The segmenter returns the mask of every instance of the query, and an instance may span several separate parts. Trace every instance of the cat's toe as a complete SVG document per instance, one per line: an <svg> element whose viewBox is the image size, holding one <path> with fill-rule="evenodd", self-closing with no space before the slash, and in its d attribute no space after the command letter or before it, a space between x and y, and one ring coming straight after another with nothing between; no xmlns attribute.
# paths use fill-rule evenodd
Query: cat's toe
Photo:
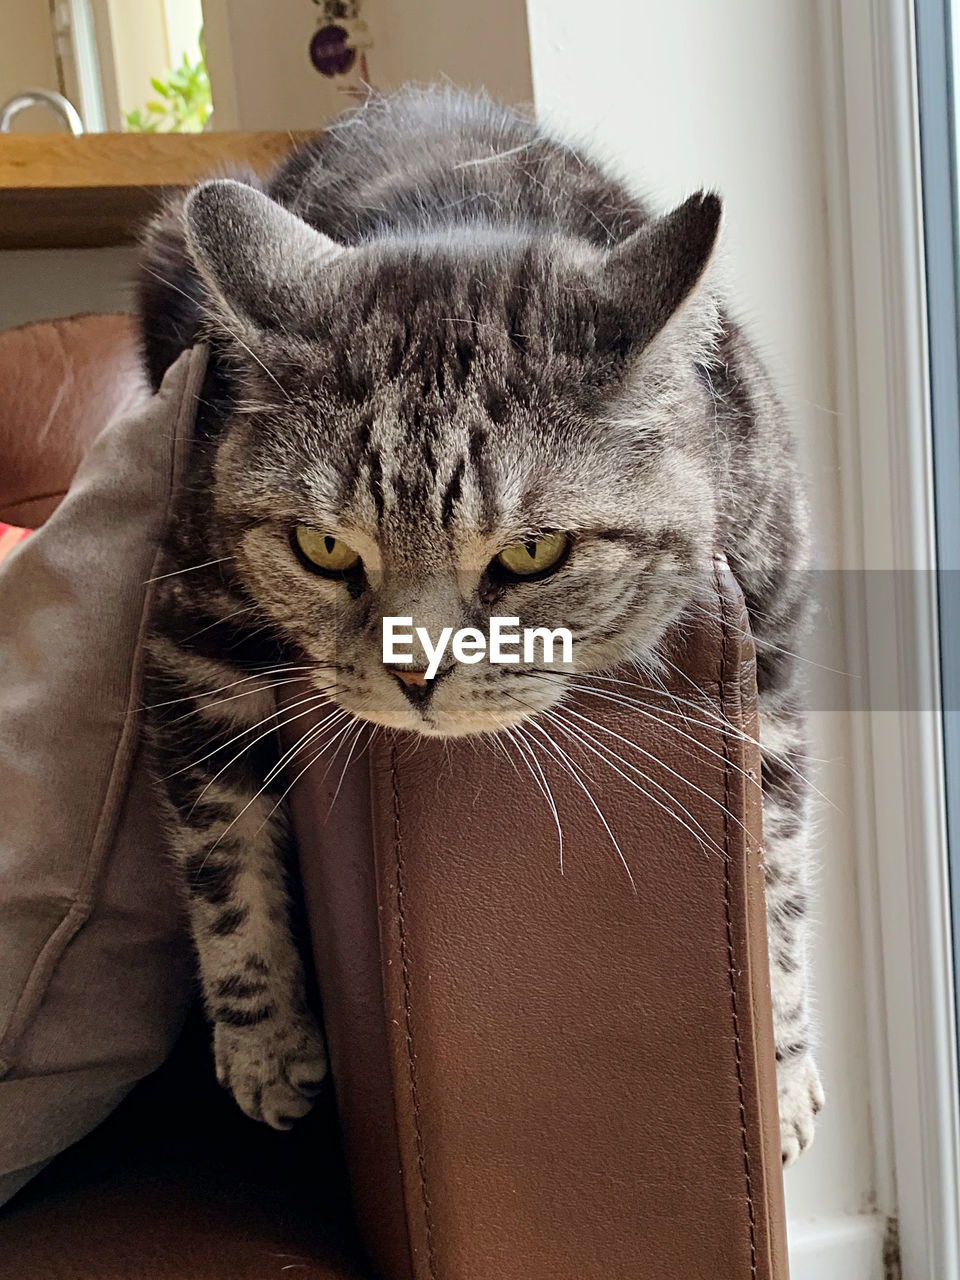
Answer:
<svg viewBox="0 0 960 1280"><path fill-rule="evenodd" d="M327 1071L326 1053L321 1035L315 1026L299 1023L283 1028L234 1028L217 1023L214 1036L217 1077L222 1086L228 1088L244 1113L277 1129L288 1129L310 1110Z"/></svg>
<svg viewBox="0 0 960 1280"><path fill-rule="evenodd" d="M824 1105L824 1093L817 1068L811 1055L807 1054L789 1063L781 1063L778 1069L778 1098L782 1160L784 1168L792 1165L813 1142L815 1134L815 1118Z"/></svg>

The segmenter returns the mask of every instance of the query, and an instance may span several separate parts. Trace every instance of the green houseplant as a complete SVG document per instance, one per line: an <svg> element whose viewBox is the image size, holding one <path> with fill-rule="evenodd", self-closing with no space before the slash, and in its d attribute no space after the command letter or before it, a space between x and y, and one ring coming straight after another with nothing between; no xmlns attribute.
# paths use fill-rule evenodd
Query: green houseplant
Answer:
<svg viewBox="0 0 960 1280"><path fill-rule="evenodd" d="M192 63L185 52L180 66L166 74L165 78L151 78L151 84L158 97L147 102L144 107L131 110L124 115L124 129L129 132L201 132L213 110L209 78L202 48L199 59Z"/></svg>

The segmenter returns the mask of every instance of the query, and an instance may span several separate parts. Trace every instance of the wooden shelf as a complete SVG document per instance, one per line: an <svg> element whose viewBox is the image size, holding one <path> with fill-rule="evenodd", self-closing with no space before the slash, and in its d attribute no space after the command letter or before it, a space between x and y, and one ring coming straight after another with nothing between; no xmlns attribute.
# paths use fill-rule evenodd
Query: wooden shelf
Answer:
<svg viewBox="0 0 960 1280"><path fill-rule="evenodd" d="M76 137L65 134L0 134L0 249L113 246L135 242L144 222L157 207L165 192L244 167L263 173L278 164L306 134L273 132L215 132L200 134L92 134Z"/></svg>

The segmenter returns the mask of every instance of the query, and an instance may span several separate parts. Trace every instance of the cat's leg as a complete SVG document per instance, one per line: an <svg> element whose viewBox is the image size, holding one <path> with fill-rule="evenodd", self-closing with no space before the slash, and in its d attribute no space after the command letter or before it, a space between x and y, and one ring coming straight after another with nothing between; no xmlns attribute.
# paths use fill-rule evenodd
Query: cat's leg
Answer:
<svg viewBox="0 0 960 1280"><path fill-rule="evenodd" d="M277 755L273 732L274 695L249 682L235 686L243 675L230 666L184 655L163 639L155 639L148 701L154 762L169 827L168 842L182 875L206 1008L213 1027L217 1077L248 1115L284 1129L308 1111L327 1069L323 1039L307 1004L304 970L293 936L287 881L288 842L284 812L274 788L260 791Z"/></svg>
<svg viewBox="0 0 960 1280"><path fill-rule="evenodd" d="M759 733L762 753L764 860L768 938L776 1056L782 1157L785 1165L790 1164L813 1142L815 1119L825 1100L813 1054L808 965L808 940L811 881L811 812L804 717L789 700L761 693Z"/></svg>

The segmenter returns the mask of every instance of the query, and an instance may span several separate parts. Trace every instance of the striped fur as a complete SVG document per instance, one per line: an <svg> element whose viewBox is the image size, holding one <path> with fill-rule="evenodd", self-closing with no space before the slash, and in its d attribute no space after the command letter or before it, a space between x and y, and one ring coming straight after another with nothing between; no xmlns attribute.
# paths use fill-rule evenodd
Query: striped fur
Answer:
<svg viewBox="0 0 960 1280"><path fill-rule="evenodd" d="M204 337L212 354L188 477L171 529L150 647L151 732L173 845L187 889L220 1076L248 1113L283 1127L308 1109L325 1062L293 936L274 696L300 677L328 701L329 721L289 762L293 774L313 756L347 754L370 724L445 736L500 731L561 709L567 684L631 659L655 670L659 640L693 594L717 546L725 551L743 587L758 644L770 934L784 1160L808 1145L822 1094L811 1054L805 940L809 892L809 806L804 719L795 658L807 616L807 514L781 406L753 349L717 301L709 267L720 214L716 197L699 196L660 219L585 155L486 100L442 90L373 98L299 151L261 191L255 182L208 184L171 205L149 234L140 275L145 360L155 382L179 351ZM523 626L569 626L576 640L576 668L460 666L436 681L429 700L414 703L380 660L380 622L384 615L412 616L435 635L442 627L484 626L491 613L518 616ZM501 548L555 529L570 533L570 552L558 571L535 582L506 583L490 570ZM290 545L298 523L337 535L362 555L362 570L338 582L309 573ZM310 708L301 702L283 711L293 723Z"/></svg>

